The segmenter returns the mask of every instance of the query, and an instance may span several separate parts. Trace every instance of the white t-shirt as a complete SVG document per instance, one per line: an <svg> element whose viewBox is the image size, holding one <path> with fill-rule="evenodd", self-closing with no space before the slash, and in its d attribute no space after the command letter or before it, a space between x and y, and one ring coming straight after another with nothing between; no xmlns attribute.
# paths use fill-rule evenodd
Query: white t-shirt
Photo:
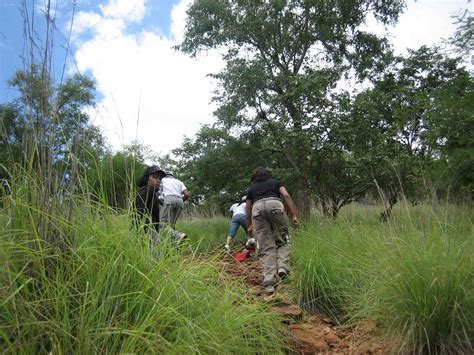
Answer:
<svg viewBox="0 0 474 355"><path fill-rule="evenodd" d="M246 214L246 203L244 202L240 204L236 203L234 204L230 207L230 211L231 211L233 216L239 214L247 215Z"/></svg>
<svg viewBox="0 0 474 355"><path fill-rule="evenodd" d="M183 191L187 189L186 188L183 182L175 178L171 177L166 177L161 180L162 192L163 196L165 197L170 195L181 196L182 196Z"/></svg>

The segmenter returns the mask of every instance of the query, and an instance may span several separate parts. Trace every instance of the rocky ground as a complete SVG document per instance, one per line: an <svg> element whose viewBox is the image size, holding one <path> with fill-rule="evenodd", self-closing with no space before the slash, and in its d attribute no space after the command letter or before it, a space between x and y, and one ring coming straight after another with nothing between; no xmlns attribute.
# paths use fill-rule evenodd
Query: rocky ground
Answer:
<svg viewBox="0 0 474 355"><path fill-rule="evenodd" d="M244 280L245 285L250 288L257 298L261 298L270 304L271 310L281 315L283 322L287 327L291 338L289 342L297 353L302 354L381 354L398 352L389 341L381 341L377 334L376 323L368 321L349 325L337 325L327 316L323 314L308 314L291 300L291 283L285 283L278 286L277 293L272 297L266 299L261 285L263 277L260 263L252 257L241 262L237 261L228 253L222 260L223 277L238 277Z"/></svg>

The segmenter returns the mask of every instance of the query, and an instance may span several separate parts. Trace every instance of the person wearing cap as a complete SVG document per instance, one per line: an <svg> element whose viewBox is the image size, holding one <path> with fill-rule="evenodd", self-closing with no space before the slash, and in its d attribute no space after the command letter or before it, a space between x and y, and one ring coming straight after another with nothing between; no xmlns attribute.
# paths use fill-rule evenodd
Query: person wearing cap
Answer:
<svg viewBox="0 0 474 355"><path fill-rule="evenodd" d="M163 225L161 218L162 206L163 202L160 198L160 187L163 179L167 174L157 166L151 166L146 168L144 172L137 182L138 188L138 192L135 203L135 224L138 228L143 222L145 231L151 233L151 243L154 244L158 243L160 230L166 230L166 233L170 234L178 243L186 238L186 234L175 231L171 226Z"/></svg>
<svg viewBox="0 0 474 355"><path fill-rule="evenodd" d="M246 196L243 196L239 202L235 203L230 207L230 211L232 215L231 225L229 233L227 237L226 243L224 247L226 251L230 251L230 246L237 233L239 226L241 226L244 230L246 234L247 232L246 209Z"/></svg>
<svg viewBox="0 0 474 355"><path fill-rule="evenodd" d="M275 286L278 280L282 280L288 275L290 268L289 262L290 250L290 236L288 230L288 217L285 211L285 205L291 220L291 223L296 229L299 225L296 208L286 188L282 185L280 181L273 179L271 171L263 167L258 167L253 170L251 177L251 185L247 193L246 202L246 209L248 232L248 238L254 236L259 245L259 254L263 269L264 278L263 283L266 295L269 296L275 293Z"/></svg>
<svg viewBox="0 0 474 355"><path fill-rule="evenodd" d="M136 212L135 217L135 224L138 226L144 222L144 228L146 232L150 231L153 244L158 241L158 235L160 228L160 208L159 191L161 183L161 179L167 174L156 166L151 166L146 168L142 175L138 180L137 184L138 188L138 193L135 202L135 208ZM151 225L152 229L148 230Z"/></svg>
<svg viewBox="0 0 474 355"><path fill-rule="evenodd" d="M168 172L162 180L161 190L164 202L162 213L162 222L169 224L173 229L175 226L177 221L186 200L190 197L190 194L183 182L178 179L174 177L172 173Z"/></svg>

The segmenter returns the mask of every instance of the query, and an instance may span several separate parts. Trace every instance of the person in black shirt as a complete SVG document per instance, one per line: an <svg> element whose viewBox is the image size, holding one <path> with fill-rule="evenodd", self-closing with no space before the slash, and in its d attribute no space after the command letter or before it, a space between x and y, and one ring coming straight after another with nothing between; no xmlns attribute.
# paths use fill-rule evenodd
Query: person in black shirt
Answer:
<svg viewBox="0 0 474 355"><path fill-rule="evenodd" d="M143 174L139 179L137 184L138 186L138 194L135 201L135 207L136 211L135 218L135 222L136 226L140 226L143 222L145 231L148 231L151 225L152 242L156 242L158 239L158 234L160 227L160 208L159 191L161 179L167 174L156 166L151 166L146 168Z"/></svg>
<svg viewBox="0 0 474 355"><path fill-rule="evenodd" d="M288 231L288 218L285 212L285 205L291 218L292 224L296 229L299 225L296 208L286 188L282 185L280 181L273 179L271 171L263 167L258 167L254 169L251 178L251 185L247 193L246 208L247 221L249 238L254 234L259 244L264 276L263 286L267 295L272 295L275 291L275 285L278 279L284 279L287 275L290 269L289 263L290 247L290 239Z"/></svg>

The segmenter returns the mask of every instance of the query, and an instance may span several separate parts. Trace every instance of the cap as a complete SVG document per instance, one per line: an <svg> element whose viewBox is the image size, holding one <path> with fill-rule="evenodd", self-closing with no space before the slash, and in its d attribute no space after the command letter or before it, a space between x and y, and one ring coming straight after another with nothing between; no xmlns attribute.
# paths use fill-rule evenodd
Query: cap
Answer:
<svg viewBox="0 0 474 355"><path fill-rule="evenodd" d="M162 177L166 176L166 173L157 166L153 166L151 167L150 168L149 175L160 175L158 176Z"/></svg>

